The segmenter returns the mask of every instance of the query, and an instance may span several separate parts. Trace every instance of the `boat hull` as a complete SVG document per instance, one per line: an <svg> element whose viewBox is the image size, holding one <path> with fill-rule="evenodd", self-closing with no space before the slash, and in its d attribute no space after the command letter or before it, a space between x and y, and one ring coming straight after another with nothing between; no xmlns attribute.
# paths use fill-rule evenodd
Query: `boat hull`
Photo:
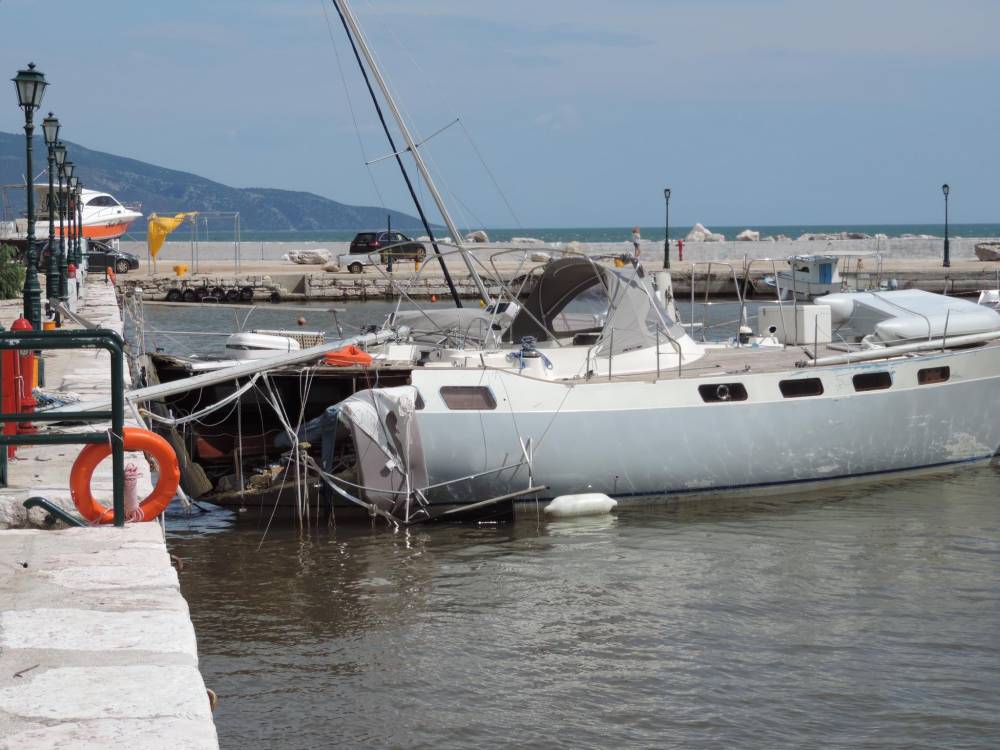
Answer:
<svg viewBox="0 0 1000 750"><path fill-rule="evenodd" d="M872 477L991 460L1000 448L1000 346L988 349L805 371L648 382L561 385L534 380L505 372L469 372L466 384L486 385L496 395L497 409L489 411L447 411L436 392L440 386L462 380L458 373L414 372L413 380L426 405L417 415L429 484L452 482L428 494L433 503L462 504L530 485L547 485L546 496L598 491L617 498L662 497L762 490ZM751 396L747 401L705 404L696 387L706 382L742 382ZM825 388L822 396L782 399L777 381L798 377L820 377ZM857 393L853 391L853 374L889 370L894 385L886 390ZM948 366L952 375L947 383L917 384L918 369ZM522 461L522 447L530 441L531 467ZM451 480L482 472L490 472L458 483Z"/></svg>

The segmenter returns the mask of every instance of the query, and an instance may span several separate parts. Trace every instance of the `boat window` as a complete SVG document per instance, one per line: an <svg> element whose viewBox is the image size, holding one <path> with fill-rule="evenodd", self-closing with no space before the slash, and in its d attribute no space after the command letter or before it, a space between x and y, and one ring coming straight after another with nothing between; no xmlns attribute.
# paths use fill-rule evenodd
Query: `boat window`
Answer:
<svg viewBox="0 0 1000 750"><path fill-rule="evenodd" d="M748 397L747 391L742 383L720 383L718 384L709 384L701 385L698 389L703 401L710 403L734 401L746 401Z"/></svg>
<svg viewBox="0 0 1000 750"><path fill-rule="evenodd" d="M946 382L950 379L950 367L944 366L942 367L928 368L922 369L918 371L918 383L922 385Z"/></svg>
<svg viewBox="0 0 1000 750"><path fill-rule="evenodd" d="M562 308L560 312L552 318L552 329L555 333L564 334L579 332L586 332L599 331L603 325L608 312L609 304L607 293L603 285L595 278L594 285L580 293Z"/></svg>
<svg viewBox="0 0 1000 750"><path fill-rule="evenodd" d="M892 378L890 372L874 372L870 373L861 373L853 376L853 383L856 391L868 391L886 389L892 387Z"/></svg>
<svg viewBox="0 0 1000 750"><path fill-rule="evenodd" d="M100 195L90 199L86 203L87 206L105 207L111 207L120 205L111 196L105 195Z"/></svg>
<svg viewBox="0 0 1000 750"><path fill-rule="evenodd" d="M787 398L808 397L822 395L824 391L821 379L817 378L806 378L804 379L784 380L779 382L779 387L783 396Z"/></svg>
<svg viewBox="0 0 1000 750"><path fill-rule="evenodd" d="M445 386L440 389L440 395L450 410L496 410L497 403L490 389L482 386Z"/></svg>

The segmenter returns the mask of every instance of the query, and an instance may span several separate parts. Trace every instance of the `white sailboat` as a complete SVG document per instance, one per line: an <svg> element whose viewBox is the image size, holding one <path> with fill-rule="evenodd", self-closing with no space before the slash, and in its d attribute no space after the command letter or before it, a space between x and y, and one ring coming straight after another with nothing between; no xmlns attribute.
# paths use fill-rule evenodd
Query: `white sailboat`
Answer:
<svg viewBox="0 0 1000 750"><path fill-rule="evenodd" d="M362 390L333 407L310 427L332 439L337 430L350 436L357 474L324 477L341 497L372 506L408 523L441 515L446 509L505 499L538 500L573 493L603 493L620 500L645 500L816 484L990 461L1000 450L1000 314L974 303L926 293L882 292L837 295L816 305L811 320L827 322L821 337L818 326L783 330L780 346L697 343L670 315L669 276L659 273L651 280L637 264L616 270L571 252L539 268L527 299L490 299L466 248L457 248L489 306L482 310L421 311L391 316L384 329L406 326L407 337L391 344L393 362L410 371L410 386ZM453 237L460 238L345 0L335 1L402 131L409 150ZM834 340L829 323L833 319L854 329L854 342ZM475 344L456 345L455 332L476 330ZM377 360L386 349L370 347Z"/></svg>

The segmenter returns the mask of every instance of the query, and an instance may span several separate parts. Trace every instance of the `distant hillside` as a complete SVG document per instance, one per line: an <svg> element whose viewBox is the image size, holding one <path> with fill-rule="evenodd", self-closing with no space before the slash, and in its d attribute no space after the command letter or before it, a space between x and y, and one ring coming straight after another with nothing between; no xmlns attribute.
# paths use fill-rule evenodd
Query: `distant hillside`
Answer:
<svg viewBox="0 0 1000 750"><path fill-rule="evenodd" d="M360 230L385 226L387 214L391 216L393 226L402 229L416 229L420 227L418 218L398 212L375 207L346 205L311 193L265 188L233 188L192 174L160 167L136 160L92 150L67 142L70 158L77 166L76 173L85 187L109 192L124 203L141 203L144 215L182 210L203 211L239 211L242 231ZM0 132L0 184L23 184L24 164L24 136ZM35 136L35 175L42 175L47 183L44 141ZM12 189L8 194L11 211L19 215L24 209L24 192ZM144 225L132 228L144 232Z"/></svg>

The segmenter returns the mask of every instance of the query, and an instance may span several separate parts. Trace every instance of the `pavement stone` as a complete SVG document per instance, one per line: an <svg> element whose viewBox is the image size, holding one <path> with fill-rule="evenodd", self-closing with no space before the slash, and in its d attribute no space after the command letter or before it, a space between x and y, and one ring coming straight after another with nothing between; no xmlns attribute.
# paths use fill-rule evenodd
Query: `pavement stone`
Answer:
<svg viewBox="0 0 1000 750"><path fill-rule="evenodd" d="M82 446L35 446L18 448L18 458L9 463L9 487L0 488L0 749L61 748L79 750L103 748L214 750L218 742L203 678L199 672L196 637L159 522L80 528L41 528L46 514L37 508L28 513L21 504L28 496L41 495L71 510L73 506L68 488L69 470ZM109 355L105 352L50 352L46 357L46 389L103 394L109 391ZM120 331L121 323L111 286L88 282L80 315ZM104 462L94 474L94 494L111 498L111 461ZM125 456L140 467L139 497L151 491L150 465L140 453ZM20 302L0 301L0 321L6 326L20 311Z"/></svg>

